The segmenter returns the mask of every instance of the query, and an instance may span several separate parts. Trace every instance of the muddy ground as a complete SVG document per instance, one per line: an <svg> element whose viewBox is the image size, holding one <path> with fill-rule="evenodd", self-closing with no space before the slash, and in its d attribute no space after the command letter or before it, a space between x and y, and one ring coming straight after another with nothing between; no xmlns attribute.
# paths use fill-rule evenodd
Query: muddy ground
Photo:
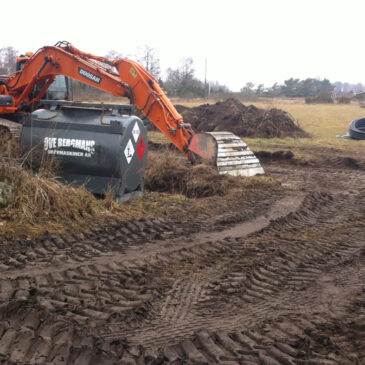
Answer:
<svg viewBox="0 0 365 365"><path fill-rule="evenodd" d="M283 163L274 158L268 158L263 161L266 172L279 180L284 188L269 198L251 197L243 212L236 204L231 212L209 217L203 215L193 220L149 219L112 224L65 236L50 234L35 240L4 240L0 248L0 359L4 364L260 364L365 364L365 188L365 170L360 162L348 165L324 160L316 166L301 166L286 159Z"/></svg>

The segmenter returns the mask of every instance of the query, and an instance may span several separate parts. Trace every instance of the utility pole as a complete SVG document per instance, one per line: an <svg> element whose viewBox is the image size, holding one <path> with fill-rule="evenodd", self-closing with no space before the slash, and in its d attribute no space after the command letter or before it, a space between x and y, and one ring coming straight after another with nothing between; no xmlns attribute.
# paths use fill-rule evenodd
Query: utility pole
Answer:
<svg viewBox="0 0 365 365"><path fill-rule="evenodd" d="M206 99L207 95L209 95L209 93L207 85L207 58L205 58L205 75L204 90L204 95Z"/></svg>

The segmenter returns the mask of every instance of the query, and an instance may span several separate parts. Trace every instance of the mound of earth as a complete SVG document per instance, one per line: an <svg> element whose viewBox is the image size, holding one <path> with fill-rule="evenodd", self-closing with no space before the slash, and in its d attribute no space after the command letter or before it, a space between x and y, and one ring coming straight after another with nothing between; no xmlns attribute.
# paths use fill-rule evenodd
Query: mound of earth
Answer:
<svg viewBox="0 0 365 365"><path fill-rule="evenodd" d="M209 132L212 131L228 131L242 137L274 138L291 137L308 137L308 134L301 129L290 114L280 109L275 108L271 109L264 109L258 108L252 105L248 106L244 105L238 99L230 98L225 101L212 104L204 104L193 108L177 105L176 108L183 117L185 123L190 123L195 131Z"/></svg>

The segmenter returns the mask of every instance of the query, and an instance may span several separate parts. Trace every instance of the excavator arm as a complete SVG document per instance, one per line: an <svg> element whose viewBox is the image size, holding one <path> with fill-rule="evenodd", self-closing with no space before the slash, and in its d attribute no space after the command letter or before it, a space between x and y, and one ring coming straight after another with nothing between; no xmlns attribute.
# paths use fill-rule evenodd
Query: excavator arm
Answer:
<svg viewBox="0 0 365 365"><path fill-rule="evenodd" d="M166 96L165 92L160 87L154 77L138 63L125 59L114 60L82 52L68 43L62 42L55 46L44 47L37 51L24 65L23 69L7 77L3 83L1 94L13 96L13 102L11 106L0 106L0 113L12 113L28 109L40 101L57 75L62 75L92 86L118 97L127 97L142 113L147 118L178 147L182 153L189 157L189 142L194 133L183 123L183 119ZM38 92L34 96L34 88L38 86Z"/></svg>

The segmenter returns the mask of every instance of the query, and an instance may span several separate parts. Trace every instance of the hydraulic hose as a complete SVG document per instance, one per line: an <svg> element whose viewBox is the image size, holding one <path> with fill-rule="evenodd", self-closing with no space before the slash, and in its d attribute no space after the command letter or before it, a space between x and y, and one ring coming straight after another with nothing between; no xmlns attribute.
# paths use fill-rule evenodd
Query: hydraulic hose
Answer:
<svg viewBox="0 0 365 365"><path fill-rule="evenodd" d="M359 118L361 119L357 119L351 122L349 126L349 134L351 138L359 140L365 140L365 118Z"/></svg>

